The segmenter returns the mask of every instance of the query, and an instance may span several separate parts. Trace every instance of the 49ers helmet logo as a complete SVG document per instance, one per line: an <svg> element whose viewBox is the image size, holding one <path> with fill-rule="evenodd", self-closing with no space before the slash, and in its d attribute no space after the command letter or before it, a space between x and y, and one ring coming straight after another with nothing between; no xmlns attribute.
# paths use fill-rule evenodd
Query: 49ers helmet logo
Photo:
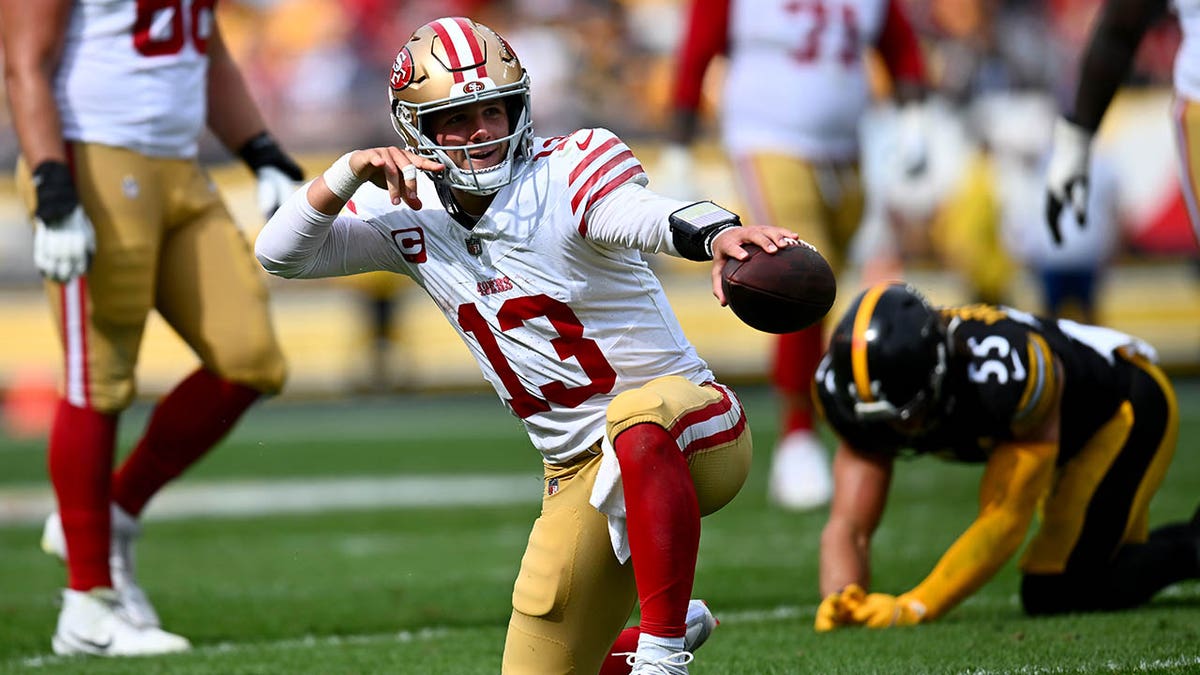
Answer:
<svg viewBox="0 0 1200 675"><path fill-rule="evenodd" d="M399 51L394 61L390 81L390 85L392 89L399 90L403 89L411 83L413 75L414 65L413 58L407 46Z"/></svg>
<svg viewBox="0 0 1200 675"><path fill-rule="evenodd" d="M463 88L464 93L476 93L485 89L486 85L482 82L475 80L476 81L466 82Z"/></svg>

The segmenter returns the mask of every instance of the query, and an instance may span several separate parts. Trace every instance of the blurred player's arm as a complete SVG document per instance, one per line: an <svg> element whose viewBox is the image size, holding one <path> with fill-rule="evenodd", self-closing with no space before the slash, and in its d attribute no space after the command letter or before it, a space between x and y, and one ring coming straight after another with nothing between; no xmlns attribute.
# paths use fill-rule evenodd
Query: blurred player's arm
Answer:
<svg viewBox="0 0 1200 675"><path fill-rule="evenodd" d="M673 143L684 146L690 144L695 138L698 126L698 113L701 100L703 80L709 66L715 57L726 52L728 48L728 28L729 0L693 0L690 4L682 40L678 49L674 83L671 98L674 115L670 138Z"/></svg>
<svg viewBox="0 0 1200 675"><path fill-rule="evenodd" d="M256 176L258 183L258 198L259 206L265 217L269 217L296 188L296 182L304 178L303 170L290 156L285 153L270 133L260 110L251 93L239 68L226 47L218 25L214 22L208 45L209 65L207 87L207 125L216 137L229 149L237 154Z"/></svg>
<svg viewBox="0 0 1200 675"><path fill-rule="evenodd" d="M0 0L0 24L4 45L7 95L23 158L30 171L35 194L33 261L42 276L63 283L85 273L89 269L95 246L94 229L81 205L70 168L52 83L60 61L72 4L65 0L46 0L42 2L26 2L22 0Z"/></svg>
<svg viewBox="0 0 1200 675"><path fill-rule="evenodd" d="M922 101L927 91L927 78L924 56L918 39L898 0L889 0L885 22L875 47L893 82L893 96L899 105Z"/></svg>
<svg viewBox="0 0 1200 675"><path fill-rule="evenodd" d="M1097 130L1116 91L1125 80L1143 37L1151 25L1167 12L1167 0L1109 0L1103 5L1090 39L1083 53L1073 111L1066 118L1092 134Z"/></svg>
<svg viewBox="0 0 1200 675"><path fill-rule="evenodd" d="M1075 98L1071 109L1056 121L1046 179L1046 223L1056 244L1062 244L1059 217L1065 204L1075 212L1077 223L1085 225L1088 196L1089 160L1091 142L1117 90L1125 80L1142 39L1151 24L1167 12L1167 0L1108 0L1104 4L1082 55Z"/></svg>
<svg viewBox="0 0 1200 675"><path fill-rule="evenodd" d="M922 107L927 91L927 73L921 45L899 0L889 0L884 24L875 47L892 80L892 97L898 107L899 127L899 152L906 174L913 176L923 173L928 163L928 131Z"/></svg>
<svg viewBox="0 0 1200 675"><path fill-rule="evenodd" d="M54 96L52 80L59 63L72 4L71 0L44 0L37 2L22 0L0 0L0 26L4 47L4 64L7 96L23 157L31 169L48 160L66 163L66 152L62 137L60 118Z"/></svg>
<svg viewBox="0 0 1200 675"><path fill-rule="evenodd" d="M693 198L697 192L692 185L695 179L692 156L690 147L697 137L703 80L709 66L715 57L728 51L729 0L693 0L689 4L686 21L680 44L677 50L673 84L671 91L671 127L659 161L660 192L681 198Z"/></svg>

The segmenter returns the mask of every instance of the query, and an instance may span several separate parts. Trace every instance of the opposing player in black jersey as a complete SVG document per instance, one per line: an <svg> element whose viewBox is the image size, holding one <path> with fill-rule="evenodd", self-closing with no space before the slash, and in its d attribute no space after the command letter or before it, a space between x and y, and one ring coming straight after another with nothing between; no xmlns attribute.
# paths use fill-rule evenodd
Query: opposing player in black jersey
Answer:
<svg viewBox="0 0 1200 675"><path fill-rule="evenodd" d="M837 327L814 380L815 398L842 441L834 461L835 490L830 516L822 534L820 576L823 599L814 624L818 632L852 624L876 628L923 623L941 616L983 585L1018 550L1041 503L1041 526L1020 560L1022 605L1029 615L1120 609L1140 605L1168 584L1200 576L1200 518L1148 531L1147 510L1174 454L1178 430L1178 410L1173 388L1155 362L1155 350L1140 340L1109 329L1035 317L1012 309L985 305L934 309L912 286L884 282L858 295ZM903 454L933 454L947 460L985 464L977 517L922 582L904 594L868 593L870 543L884 510L895 458Z"/></svg>

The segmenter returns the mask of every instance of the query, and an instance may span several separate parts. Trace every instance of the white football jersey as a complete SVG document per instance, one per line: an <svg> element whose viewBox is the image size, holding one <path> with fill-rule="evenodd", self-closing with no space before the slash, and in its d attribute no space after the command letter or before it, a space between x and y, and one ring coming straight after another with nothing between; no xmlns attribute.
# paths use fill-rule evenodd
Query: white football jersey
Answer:
<svg viewBox="0 0 1200 675"><path fill-rule="evenodd" d="M76 0L72 9L60 64L55 80L55 90L65 139L123 147L156 157L194 157L197 151L197 141L205 126L206 108L207 42L213 30L213 0L178 0L146 2L135 0Z"/></svg>
<svg viewBox="0 0 1200 675"><path fill-rule="evenodd" d="M736 154L767 150L801 155L810 159L846 160L857 157L859 119L871 101L863 57L866 48L876 42L886 18L887 0L814 0L808 3L791 0L730 0L729 59L722 100L722 130L724 145Z"/></svg>
<svg viewBox="0 0 1200 675"><path fill-rule="evenodd" d="M633 216L638 207L630 201L615 202L630 218L602 232L588 226L592 209L615 190L614 200L626 200L620 187L648 183L641 165L624 143L605 129L586 129L565 137L533 140L534 153L516 181L500 190L484 218L470 231L451 218L435 196L432 182L422 174L418 179L422 210L390 205L380 189L367 184L352 199L358 218L338 217L317 258L302 276L331 276L383 269L409 275L427 292L461 336L499 396L523 422L532 441L549 463L563 463L604 437L606 407L616 394L662 376L679 375L699 384L713 380L713 375L685 338L660 283L640 252L674 251L665 217L656 217L654 227L630 224L652 222Z"/></svg>
<svg viewBox="0 0 1200 675"><path fill-rule="evenodd" d="M1176 90L1185 97L1194 101L1200 101L1200 0L1174 0L1172 4L1180 22L1182 37L1174 62L1174 85Z"/></svg>

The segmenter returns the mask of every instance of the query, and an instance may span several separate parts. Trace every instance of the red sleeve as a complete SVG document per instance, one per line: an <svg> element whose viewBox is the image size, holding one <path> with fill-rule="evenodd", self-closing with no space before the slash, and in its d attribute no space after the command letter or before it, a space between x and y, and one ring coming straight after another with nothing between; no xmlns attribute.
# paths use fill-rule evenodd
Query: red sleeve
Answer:
<svg viewBox="0 0 1200 675"><path fill-rule="evenodd" d="M886 20L876 46L893 80L898 81L912 81L924 83L926 78L924 61L920 46L911 25L900 4L900 0L888 0Z"/></svg>
<svg viewBox="0 0 1200 675"><path fill-rule="evenodd" d="M672 103L676 109L696 110L699 105L702 84L706 69L714 57L727 51L728 43L728 20L730 0L692 0L677 56L676 76L672 93Z"/></svg>

